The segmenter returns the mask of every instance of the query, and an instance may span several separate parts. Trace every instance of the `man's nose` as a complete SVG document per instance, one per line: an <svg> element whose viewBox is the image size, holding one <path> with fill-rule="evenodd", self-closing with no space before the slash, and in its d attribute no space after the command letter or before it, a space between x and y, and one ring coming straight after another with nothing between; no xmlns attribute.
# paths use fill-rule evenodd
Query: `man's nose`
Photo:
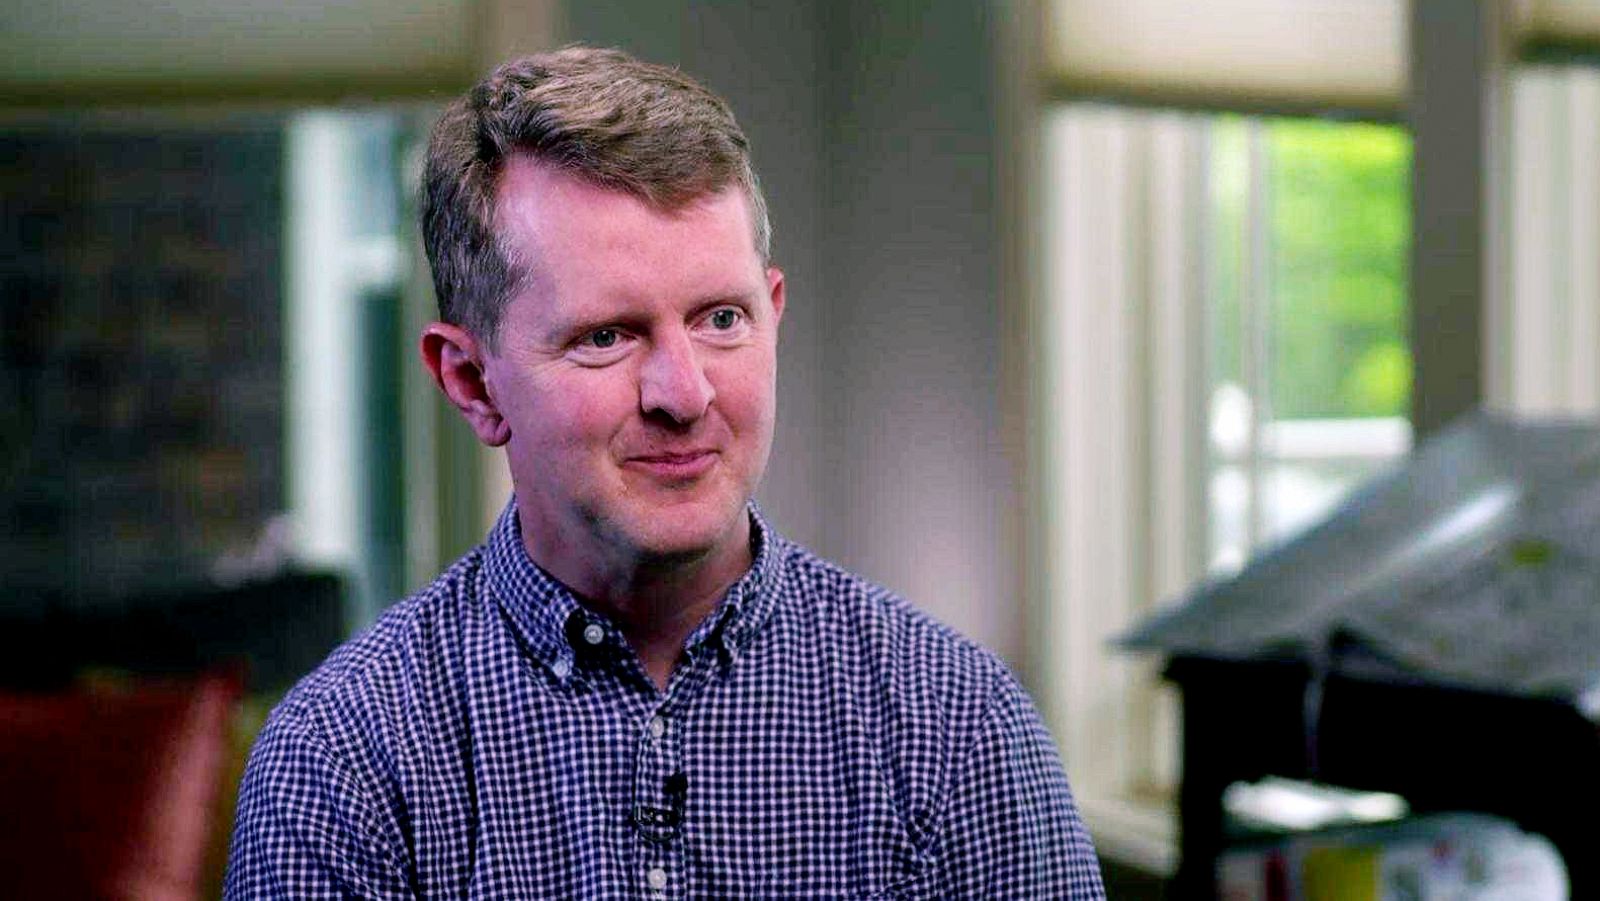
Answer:
<svg viewBox="0 0 1600 901"><path fill-rule="evenodd" d="M679 334L657 341L649 352L640 374L641 409L645 414L660 413L680 424L690 423L703 416L714 396L714 389L705 374L698 350L687 335Z"/></svg>

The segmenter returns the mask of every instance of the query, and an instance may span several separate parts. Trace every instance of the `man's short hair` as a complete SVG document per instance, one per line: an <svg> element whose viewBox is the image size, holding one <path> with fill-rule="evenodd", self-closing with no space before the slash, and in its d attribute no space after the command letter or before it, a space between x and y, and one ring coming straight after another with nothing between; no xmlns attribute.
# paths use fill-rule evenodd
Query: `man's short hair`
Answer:
<svg viewBox="0 0 1600 901"><path fill-rule="evenodd" d="M746 192L753 224L755 247L764 264L770 256L770 230L765 201L751 162L748 142L725 101L676 69L645 63L617 50L572 46L504 63L446 109L432 131L422 179L421 226L442 319L461 326L492 347L503 309L535 261L511 259L494 229L497 183L506 158L522 152L599 186L627 192L662 210L674 210L734 185Z"/></svg>

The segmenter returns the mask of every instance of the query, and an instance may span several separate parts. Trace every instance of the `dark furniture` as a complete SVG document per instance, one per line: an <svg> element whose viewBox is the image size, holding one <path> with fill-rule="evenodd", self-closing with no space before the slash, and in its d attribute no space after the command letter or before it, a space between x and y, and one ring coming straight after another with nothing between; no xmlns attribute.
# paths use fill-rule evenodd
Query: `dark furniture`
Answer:
<svg viewBox="0 0 1600 901"><path fill-rule="evenodd" d="M1228 785L1272 775L1397 794L1406 798L1414 812L1472 811L1499 815L1549 839L1565 859L1573 898L1600 898L1600 862L1591 853L1600 824L1600 730L1568 703L1328 673L1313 686L1312 668L1292 660L1223 661L1181 656L1168 663L1167 676L1181 688L1184 729L1180 805L1180 861L1172 896L1189 899L1215 898L1215 861L1230 839L1221 796Z"/></svg>
<svg viewBox="0 0 1600 901"><path fill-rule="evenodd" d="M182 901L219 896L236 788L254 732L274 698L323 658L346 632L342 581L333 575L293 572L231 586L199 585L143 596L66 597L11 591L0 614L0 898L58 897Z"/></svg>
<svg viewBox="0 0 1600 901"><path fill-rule="evenodd" d="M289 572L232 586L197 584L153 594L124 597L73 598L35 593L24 598L13 592L8 611L0 607L0 689L49 690L64 686L86 670L111 669L140 674L186 674L225 665L242 667L250 692L281 692L318 663L346 635L344 581L336 575L311 572Z"/></svg>
<svg viewBox="0 0 1600 901"><path fill-rule="evenodd" d="M1528 421L1476 413L1434 436L1398 467L1362 488L1322 522L1259 556L1237 574L1200 585L1124 638L1127 647L1161 653L1183 697L1183 783L1180 791L1181 853L1177 897L1213 897L1215 860L1230 838L1220 799L1228 784L1272 775L1402 795L1417 813L1456 811L1498 815L1550 840L1566 861L1575 898L1600 897L1600 867L1588 852L1600 828L1588 822L1600 808L1600 422Z"/></svg>

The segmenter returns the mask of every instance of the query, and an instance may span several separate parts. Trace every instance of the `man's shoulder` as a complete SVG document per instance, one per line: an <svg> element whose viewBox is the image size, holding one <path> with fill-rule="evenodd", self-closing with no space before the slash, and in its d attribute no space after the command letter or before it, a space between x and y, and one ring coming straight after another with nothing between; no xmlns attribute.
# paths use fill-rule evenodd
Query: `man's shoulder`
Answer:
<svg viewBox="0 0 1600 901"><path fill-rule="evenodd" d="M445 571L427 587L390 607L377 621L341 645L285 695L272 711L253 745L240 786L226 897L254 897L271 885L281 894L285 848L291 847L309 869L297 875L311 887L326 879L349 880L342 893L369 897L409 895L400 863L407 853L402 815L417 750L438 747L440 735L450 735L461 715L464 642L481 607L481 551L472 551ZM454 797L458 784L446 781L440 790Z"/></svg>
<svg viewBox="0 0 1600 901"><path fill-rule="evenodd" d="M992 651L951 628L900 595L798 545L787 543L784 549L786 591L794 602L789 613L805 628L814 629L823 642L844 650L838 660L850 670L908 698L943 704L958 700L980 704L1015 680L1006 664Z"/></svg>
<svg viewBox="0 0 1600 901"><path fill-rule="evenodd" d="M914 845L927 849L949 827L944 817L952 800L993 782L1001 795L1010 790L1008 761L1026 761L1038 767L1027 777L1058 792L1059 813L1072 810L1055 750L1027 693L1000 657L886 588L799 548L792 548L785 559L785 602L766 663L776 673L812 673L812 681L801 680L852 734L865 738L865 759L877 761L895 793L897 810Z"/></svg>
<svg viewBox="0 0 1600 901"><path fill-rule="evenodd" d="M389 607L377 620L338 647L320 664L291 689L272 714L272 725L293 731L315 733L331 738L349 729L379 725L370 721L379 717L403 717L407 711L437 700L462 663L462 633L479 602L483 548L476 548L455 562L429 585Z"/></svg>

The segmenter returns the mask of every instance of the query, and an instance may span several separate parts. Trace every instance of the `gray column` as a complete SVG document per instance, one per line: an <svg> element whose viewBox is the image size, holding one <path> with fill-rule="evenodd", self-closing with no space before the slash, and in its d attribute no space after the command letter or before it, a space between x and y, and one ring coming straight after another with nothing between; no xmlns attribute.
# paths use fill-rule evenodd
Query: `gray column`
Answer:
<svg viewBox="0 0 1600 901"><path fill-rule="evenodd" d="M1418 440L1483 403L1491 361L1484 352L1486 327L1504 295L1502 256L1496 235L1504 218L1505 145L1508 134L1505 83L1510 41L1507 5L1495 0L1411 0L1411 87L1408 112L1414 135L1413 242L1411 261L1412 343L1414 358L1412 420Z"/></svg>

